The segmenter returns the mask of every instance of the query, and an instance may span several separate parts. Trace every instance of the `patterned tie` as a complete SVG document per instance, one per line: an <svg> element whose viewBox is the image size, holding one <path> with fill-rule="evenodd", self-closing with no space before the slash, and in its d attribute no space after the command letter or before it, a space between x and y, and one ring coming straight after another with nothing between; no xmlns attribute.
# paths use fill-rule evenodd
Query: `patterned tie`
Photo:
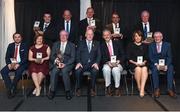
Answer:
<svg viewBox="0 0 180 112"><path fill-rule="evenodd" d="M88 41L88 50L90 54L91 51L91 41Z"/></svg>
<svg viewBox="0 0 180 112"><path fill-rule="evenodd" d="M14 60L15 58L17 62L18 49L18 46L20 45L16 45L15 47L14 58Z"/></svg>
<svg viewBox="0 0 180 112"><path fill-rule="evenodd" d="M144 36L146 39L147 35L147 24L144 24Z"/></svg>
<svg viewBox="0 0 180 112"><path fill-rule="evenodd" d="M112 56L112 49L110 43L109 42L107 43L108 47L109 55Z"/></svg>

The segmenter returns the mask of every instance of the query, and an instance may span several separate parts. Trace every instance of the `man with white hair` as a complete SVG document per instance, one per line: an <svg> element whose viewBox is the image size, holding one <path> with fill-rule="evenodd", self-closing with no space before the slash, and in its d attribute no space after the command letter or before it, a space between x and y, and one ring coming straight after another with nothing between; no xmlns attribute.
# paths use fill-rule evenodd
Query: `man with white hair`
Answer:
<svg viewBox="0 0 180 112"><path fill-rule="evenodd" d="M150 67L152 72L152 76L154 88L154 95L157 99L160 95L159 82L159 72L165 72L167 75L167 88L169 96L174 97L175 97L175 93L173 91L173 73L172 56L170 43L166 42L163 41L163 34L160 32L155 32L153 36L155 41L156 42L151 43L149 47L149 51Z"/></svg>

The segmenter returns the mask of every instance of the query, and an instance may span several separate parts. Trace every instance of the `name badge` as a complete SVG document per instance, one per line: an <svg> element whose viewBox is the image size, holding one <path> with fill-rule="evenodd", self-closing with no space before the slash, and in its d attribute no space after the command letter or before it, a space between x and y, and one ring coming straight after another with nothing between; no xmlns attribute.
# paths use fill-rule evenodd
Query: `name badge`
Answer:
<svg viewBox="0 0 180 112"><path fill-rule="evenodd" d="M35 27L39 27L40 23L40 21L35 21L34 26Z"/></svg>
<svg viewBox="0 0 180 112"><path fill-rule="evenodd" d="M38 59L42 59L42 53L38 52L36 54L36 58Z"/></svg>
<svg viewBox="0 0 180 112"><path fill-rule="evenodd" d="M165 59L159 59L159 65L161 66L165 66Z"/></svg>
<svg viewBox="0 0 180 112"><path fill-rule="evenodd" d="M111 56L111 63L116 63L116 56Z"/></svg>
<svg viewBox="0 0 180 112"><path fill-rule="evenodd" d="M143 63L143 56L137 56L137 63L139 64Z"/></svg>
<svg viewBox="0 0 180 112"><path fill-rule="evenodd" d="M15 58L11 58L10 57L11 63L17 63L17 60Z"/></svg>
<svg viewBox="0 0 180 112"><path fill-rule="evenodd" d="M91 20L90 22L90 26L96 26L95 21L96 20Z"/></svg>
<svg viewBox="0 0 180 112"><path fill-rule="evenodd" d="M152 32L148 32L147 34L147 38L152 38L153 34Z"/></svg>
<svg viewBox="0 0 180 112"><path fill-rule="evenodd" d="M115 28L114 33L116 34L120 34L120 28Z"/></svg>

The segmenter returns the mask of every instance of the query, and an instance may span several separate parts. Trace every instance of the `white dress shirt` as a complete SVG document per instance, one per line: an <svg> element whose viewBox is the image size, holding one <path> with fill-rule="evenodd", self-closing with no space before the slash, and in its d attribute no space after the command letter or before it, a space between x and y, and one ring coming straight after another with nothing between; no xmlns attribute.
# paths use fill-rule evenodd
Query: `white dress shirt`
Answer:
<svg viewBox="0 0 180 112"><path fill-rule="evenodd" d="M150 32L150 25L148 21L146 24L147 30L147 32ZM145 24L146 23L142 22L143 26L143 31L145 27Z"/></svg>
<svg viewBox="0 0 180 112"><path fill-rule="evenodd" d="M68 23L69 29L66 28L66 25L67 21L65 19L64 24L64 26L65 30L70 32L71 26L71 20L68 21Z"/></svg>
<svg viewBox="0 0 180 112"><path fill-rule="evenodd" d="M107 48L109 43L110 47L111 45L112 55L114 55L114 52L112 40L108 41L110 42L106 42Z"/></svg>

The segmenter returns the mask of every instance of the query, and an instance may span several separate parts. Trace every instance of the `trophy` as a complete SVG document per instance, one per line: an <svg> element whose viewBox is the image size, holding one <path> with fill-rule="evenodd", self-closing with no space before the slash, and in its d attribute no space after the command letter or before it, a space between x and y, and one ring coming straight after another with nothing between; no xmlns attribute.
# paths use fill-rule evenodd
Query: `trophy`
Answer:
<svg viewBox="0 0 180 112"><path fill-rule="evenodd" d="M116 56L111 56L111 61L110 61L112 66L115 67L117 67L117 65L116 61L117 63Z"/></svg>
<svg viewBox="0 0 180 112"><path fill-rule="evenodd" d="M152 32L148 32L147 35L147 37L145 41L149 43L152 43L154 41L153 37L153 33Z"/></svg>
<svg viewBox="0 0 180 112"><path fill-rule="evenodd" d="M59 66L59 63L63 63L64 57L62 53L61 52L60 50L58 53L57 51L57 56L56 60L57 58L56 65Z"/></svg>
<svg viewBox="0 0 180 112"><path fill-rule="evenodd" d="M41 52L37 52L36 55L36 61L39 65L41 63L42 57L42 53Z"/></svg>

